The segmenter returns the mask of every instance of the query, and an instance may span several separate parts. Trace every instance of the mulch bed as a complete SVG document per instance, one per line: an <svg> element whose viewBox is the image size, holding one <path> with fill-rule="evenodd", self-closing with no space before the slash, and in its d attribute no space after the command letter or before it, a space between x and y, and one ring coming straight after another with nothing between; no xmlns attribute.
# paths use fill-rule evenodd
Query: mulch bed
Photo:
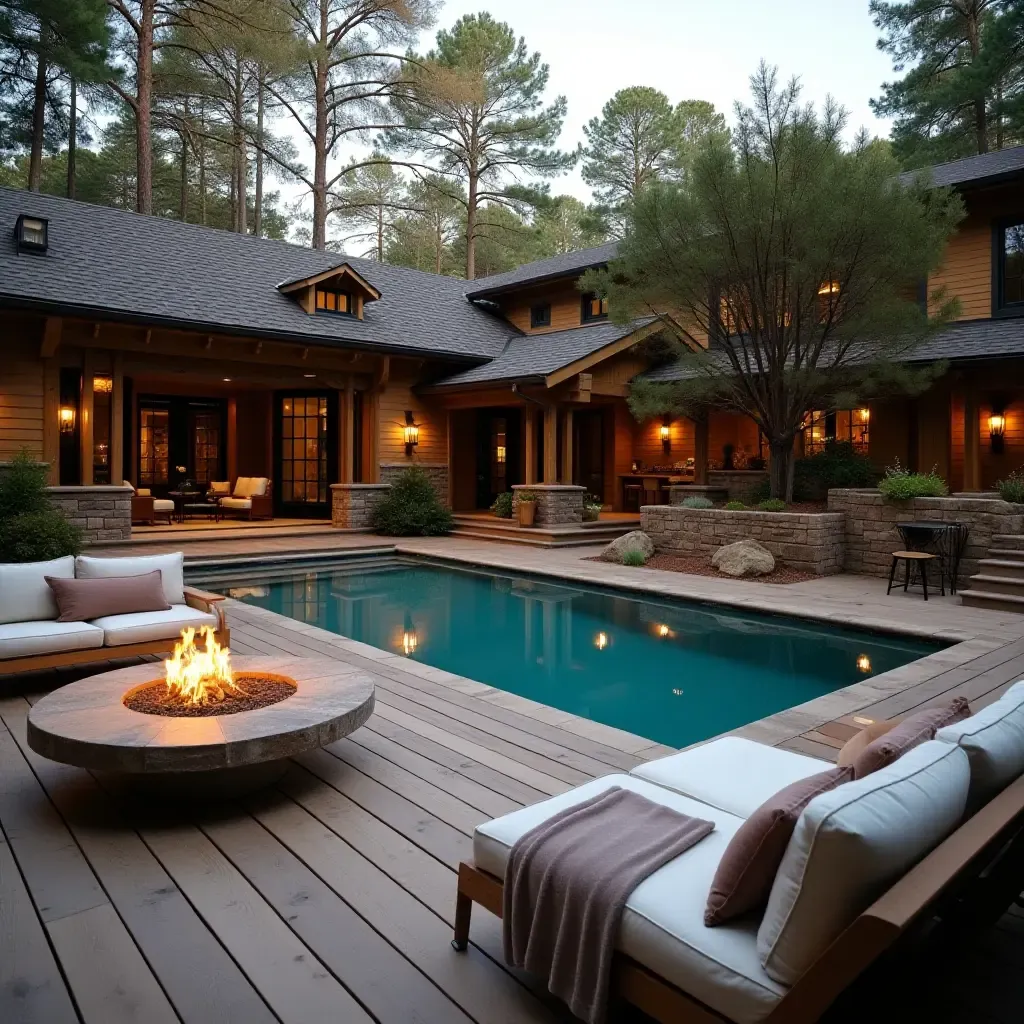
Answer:
<svg viewBox="0 0 1024 1024"><path fill-rule="evenodd" d="M647 561L644 567L680 573L713 577L725 580L736 580L748 582L760 582L774 584L789 584L819 579L815 574L805 572L778 565L771 573L757 577L731 577L719 572L710 565L710 558L706 556L678 556L663 554L656 554ZM586 560L603 561L595 557Z"/></svg>
<svg viewBox="0 0 1024 1024"><path fill-rule="evenodd" d="M218 703L192 706L166 700L167 694L165 681L160 680L144 685L124 698L124 704L131 710L145 714L172 717L210 717L234 714L266 707L286 699L296 693L296 686L278 676L238 673L235 682L245 695L225 690L225 699Z"/></svg>

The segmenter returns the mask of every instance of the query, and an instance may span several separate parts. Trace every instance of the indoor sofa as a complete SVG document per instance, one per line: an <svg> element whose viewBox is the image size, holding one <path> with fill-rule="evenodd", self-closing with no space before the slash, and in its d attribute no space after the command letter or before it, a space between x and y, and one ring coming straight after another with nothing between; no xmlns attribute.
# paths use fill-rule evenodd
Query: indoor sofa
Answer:
<svg viewBox="0 0 1024 1024"><path fill-rule="evenodd" d="M630 895L620 924L613 969L613 991L662 1023L727 1021L743 1024L812 1022L876 958L916 921L955 906L959 919L994 920L1024 887L1024 684L1019 682L997 701L907 752L886 767L814 797L799 816L774 881L766 909L709 928L705 923L705 906L716 870L733 835L763 802L783 788L834 767L827 761L729 736L585 785L478 826L473 839L474 862L460 864L454 948L465 950L474 901L501 917L504 873L513 843L554 814L617 785L685 814L714 822L714 832L644 880Z"/></svg>
<svg viewBox="0 0 1024 1024"><path fill-rule="evenodd" d="M68 556L44 562L0 564L0 676L17 672L171 651L184 627L213 626L222 645L228 643L228 632L220 597L184 586L183 555L179 553L132 557L110 557ZM68 579L141 576L159 570L168 609L102 616L88 621L58 622L59 609L45 576Z"/></svg>

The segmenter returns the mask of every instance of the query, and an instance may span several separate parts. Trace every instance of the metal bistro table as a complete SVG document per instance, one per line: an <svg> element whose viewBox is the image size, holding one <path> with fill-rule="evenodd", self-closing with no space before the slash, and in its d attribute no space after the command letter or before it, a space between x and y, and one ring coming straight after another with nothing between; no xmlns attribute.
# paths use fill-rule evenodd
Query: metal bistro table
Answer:
<svg viewBox="0 0 1024 1024"><path fill-rule="evenodd" d="M938 555L940 562L940 570L944 580L948 580L951 595L956 593L960 562L965 548L970 528L965 523L934 520L898 522L896 528L906 549L910 551L930 552Z"/></svg>
<svg viewBox="0 0 1024 1024"><path fill-rule="evenodd" d="M195 502L202 496L202 492L197 489L191 489L185 490L180 489L168 491L168 497L175 502L175 517L179 523L185 522L185 512L184 508L187 503Z"/></svg>

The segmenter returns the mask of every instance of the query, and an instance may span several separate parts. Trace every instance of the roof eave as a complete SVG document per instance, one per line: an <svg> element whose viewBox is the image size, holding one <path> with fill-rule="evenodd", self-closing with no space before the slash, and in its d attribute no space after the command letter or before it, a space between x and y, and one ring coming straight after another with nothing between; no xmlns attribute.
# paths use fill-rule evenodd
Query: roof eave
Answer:
<svg viewBox="0 0 1024 1024"><path fill-rule="evenodd" d="M486 299L516 291L534 287L539 285L566 278L577 278L585 271L607 266L607 259L595 263L582 265L569 271L560 271L526 279L494 288L468 291L464 294L471 301Z"/></svg>
<svg viewBox="0 0 1024 1024"><path fill-rule="evenodd" d="M422 394L435 394L458 393L504 385L546 385L546 376L542 374L532 374L528 375L512 375L477 381L449 383L440 382L416 387L415 392Z"/></svg>

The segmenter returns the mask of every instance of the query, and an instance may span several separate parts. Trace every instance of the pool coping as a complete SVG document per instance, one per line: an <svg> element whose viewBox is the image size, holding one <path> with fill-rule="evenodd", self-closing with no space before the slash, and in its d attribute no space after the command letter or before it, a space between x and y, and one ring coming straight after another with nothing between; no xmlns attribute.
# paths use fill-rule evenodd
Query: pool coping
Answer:
<svg viewBox="0 0 1024 1024"><path fill-rule="evenodd" d="M947 639L952 645L899 667L717 735L735 735L771 745L783 743L959 667L1013 642L1005 637L967 631L906 629L864 621L839 620L835 614L802 615L767 606L765 601L721 601L660 592L649 580L610 582L596 573L588 573L582 559L578 570L566 574L564 567L519 567L494 559L450 553L444 556L399 543L394 546L395 555L549 578L650 595L654 598L691 600L696 603L725 606L774 615L843 625L921 639ZM615 749L645 759L667 755L678 749L600 722L593 721L472 679L430 666L254 605L227 599L227 607L242 605L248 615L267 616L269 621L285 621L293 630L375 662L385 662L413 675ZM696 746L718 737L712 736L690 745ZM1024 637L1024 616L1020 634Z"/></svg>

